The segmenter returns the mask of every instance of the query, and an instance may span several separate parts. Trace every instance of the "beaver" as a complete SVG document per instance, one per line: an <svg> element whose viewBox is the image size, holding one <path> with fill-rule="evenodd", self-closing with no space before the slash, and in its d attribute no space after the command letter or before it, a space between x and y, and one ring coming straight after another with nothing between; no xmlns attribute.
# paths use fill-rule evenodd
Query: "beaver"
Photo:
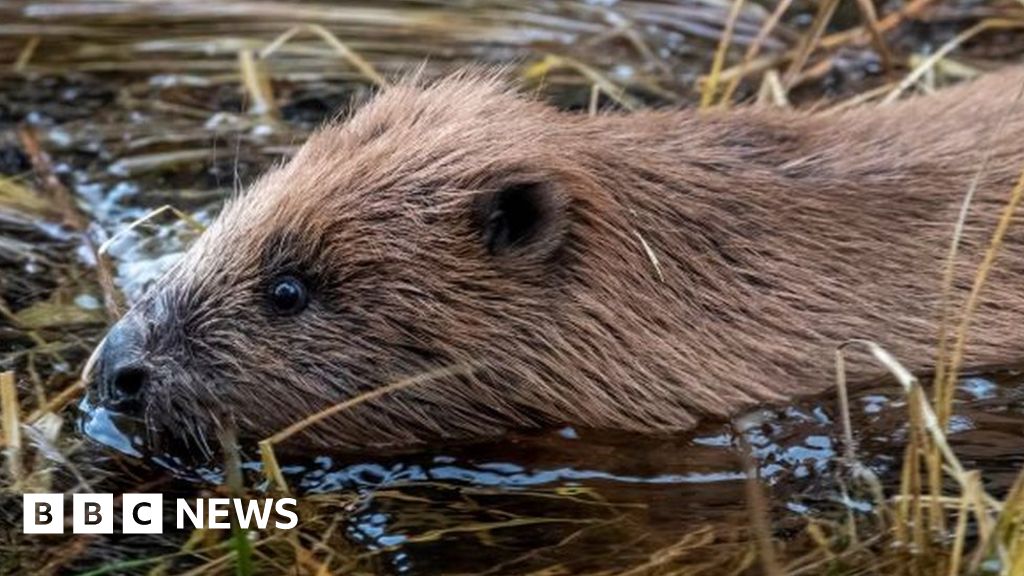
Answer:
<svg viewBox="0 0 1024 576"><path fill-rule="evenodd" d="M913 370L928 370L935 363L945 263L964 195L976 191L965 220L950 301L959 307L1024 163L1024 108L1017 106L1024 73L1009 71L892 104L817 113L751 106L727 111L664 110L588 115L556 110L489 75L465 73L430 83L407 81L385 90L357 112L318 130L290 160L264 174L246 193L228 201L221 214L172 269L108 333L88 391L97 403L143 419L152 441L173 437L204 445L216 428L231 424L242 438L261 439L311 414L404 378L448 366L474 366L359 403L293 438L303 448L359 450L413 447L560 425L650 433L684 432L702 421L824 390L834 382L834 349L852 337L876 340ZM1016 341L1024 311L1024 228L1011 226L974 318L968 341L967 365L1003 364L1019 359ZM862 380L884 372L875 362L855 361L849 377Z"/></svg>

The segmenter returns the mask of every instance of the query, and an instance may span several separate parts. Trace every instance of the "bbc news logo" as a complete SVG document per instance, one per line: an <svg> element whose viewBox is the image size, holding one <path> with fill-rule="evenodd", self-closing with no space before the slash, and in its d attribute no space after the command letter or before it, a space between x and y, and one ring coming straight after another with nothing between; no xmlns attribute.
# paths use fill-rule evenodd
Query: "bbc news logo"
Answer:
<svg viewBox="0 0 1024 576"><path fill-rule="evenodd" d="M175 528L180 530L190 527L198 529L231 529L233 517L241 529L254 528L265 529L269 526L279 529L293 529L298 523L295 498L265 499L216 498L196 499L177 498L175 504ZM131 493L121 495L120 533L129 534L162 534L164 529L163 495L156 493ZM73 494L71 502L72 534L113 534L116 511L113 494ZM23 494L23 530L25 534L63 534L65 530L65 496L61 494Z"/></svg>

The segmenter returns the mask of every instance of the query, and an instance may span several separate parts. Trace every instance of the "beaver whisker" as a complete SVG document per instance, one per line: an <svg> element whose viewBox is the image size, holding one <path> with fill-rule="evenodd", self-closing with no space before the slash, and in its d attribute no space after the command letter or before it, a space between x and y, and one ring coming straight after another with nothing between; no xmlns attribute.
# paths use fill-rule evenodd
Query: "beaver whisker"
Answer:
<svg viewBox="0 0 1024 576"><path fill-rule="evenodd" d="M414 375L374 389L345 400L302 419L264 439L261 443L272 445L277 444L316 424L363 403L371 401L403 389L439 381L450 376L471 374L475 371L480 369L482 365L465 363L460 365L445 366L421 372Z"/></svg>

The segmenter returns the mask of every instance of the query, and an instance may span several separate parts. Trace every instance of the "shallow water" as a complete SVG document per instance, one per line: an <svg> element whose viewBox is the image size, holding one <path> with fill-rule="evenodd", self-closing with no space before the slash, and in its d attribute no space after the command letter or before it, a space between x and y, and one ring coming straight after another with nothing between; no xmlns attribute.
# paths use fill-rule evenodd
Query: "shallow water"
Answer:
<svg viewBox="0 0 1024 576"><path fill-rule="evenodd" d="M770 504L770 520L776 535L790 535L791 554L809 545L800 534L808 517L839 520L849 513L869 523L874 504L867 492L851 486L851 476L839 457L844 449L833 396L826 395L783 408L758 410L731 423L707 424L691 434L660 439L568 428L541 434L511 436L494 442L399 457L383 458L322 455L284 464L288 484L305 498L315 518L340 505L333 499L341 496L343 513L332 516L358 565L398 573L471 572L524 572L554 565L566 571L627 569L683 542L680 560L686 565L728 568L750 544L750 509L746 491L745 440ZM963 378L948 439L967 468L983 470L989 492L999 497L1009 489L1024 460L1024 378L1017 370ZM894 382L858 387L852 395L851 414L858 458L877 475L888 494L895 493L907 434L907 407ZM137 456L142 447L123 423L103 411L84 411L83 430L96 439ZM173 475L178 491L222 482L220 470L188 468L166 456L150 460ZM243 465L253 486L264 485L258 461Z"/></svg>

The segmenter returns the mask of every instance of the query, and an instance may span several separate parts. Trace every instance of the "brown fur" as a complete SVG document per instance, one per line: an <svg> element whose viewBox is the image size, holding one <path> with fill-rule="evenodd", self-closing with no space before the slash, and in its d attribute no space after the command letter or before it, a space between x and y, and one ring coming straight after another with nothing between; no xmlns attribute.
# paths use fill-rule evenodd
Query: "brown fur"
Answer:
<svg viewBox="0 0 1024 576"><path fill-rule="evenodd" d="M654 111L593 117L558 112L487 79L458 77L424 88L406 84L389 90L348 120L316 133L290 162L268 173L244 196L234 200L173 271L123 320L147 325L143 354L156 372L145 393L144 413L154 435L208 435L216 419L231 417L244 436L259 438L351 396L437 366L485 363L474 375L420 385L354 408L302 437L307 446L357 449L489 436L514 428L560 424L650 432L684 431L706 416L723 417L766 402L775 403L831 385L835 346L853 337L876 339L914 370L927 369L934 361L942 270L961 200L989 150L991 154L964 233L955 300L959 304L1024 161L1024 106L1014 105L1024 74L1014 71L895 105L821 114L750 108L720 113ZM1024 312L1024 228L1013 226L971 331L969 364L1003 363L1020 359L1017 337ZM522 182L541 184L543 221L530 241L491 254L481 236L481 197ZM267 280L289 270L311 279L311 307L296 316L276 317L263 304ZM855 378L878 374L881 369L867 361L852 365Z"/></svg>

